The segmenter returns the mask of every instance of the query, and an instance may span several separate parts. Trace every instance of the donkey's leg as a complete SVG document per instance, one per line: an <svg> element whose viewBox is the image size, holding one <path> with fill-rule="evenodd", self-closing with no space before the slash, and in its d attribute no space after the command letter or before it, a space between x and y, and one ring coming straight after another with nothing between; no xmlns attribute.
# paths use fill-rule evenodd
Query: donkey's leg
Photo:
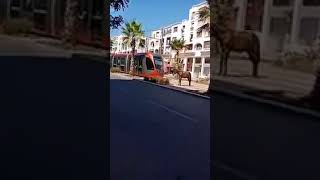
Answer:
<svg viewBox="0 0 320 180"><path fill-rule="evenodd" d="M253 63L253 69L252 76L256 78L258 77L258 72L259 62L255 61Z"/></svg>
<svg viewBox="0 0 320 180"><path fill-rule="evenodd" d="M223 73L223 66L224 60L223 56L224 58L224 54L222 51L220 54L220 64L219 71L218 75L222 75Z"/></svg>
<svg viewBox="0 0 320 180"><path fill-rule="evenodd" d="M224 54L224 65L223 63L224 68L222 69L224 69L223 74L223 76L227 76L228 70L228 63L229 53L230 55L229 51L226 51Z"/></svg>
<svg viewBox="0 0 320 180"><path fill-rule="evenodd" d="M258 71L259 61L258 57L259 58L254 52L250 51L251 52L248 52L250 60L252 64L252 76L254 77L258 77Z"/></svg>
<svg viewBox="0 0 320 180"><path fill-rule="evenodd" d="M179 86L181 86L181 79L183 78L179 77Z"/></svg>

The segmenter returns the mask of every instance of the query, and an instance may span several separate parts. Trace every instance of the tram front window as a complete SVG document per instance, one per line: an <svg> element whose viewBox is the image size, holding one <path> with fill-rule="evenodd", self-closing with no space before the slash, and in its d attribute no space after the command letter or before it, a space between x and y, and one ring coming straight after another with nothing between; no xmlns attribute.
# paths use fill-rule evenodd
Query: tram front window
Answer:
<svg viewBox="0 0 320 180"><path fill-rule="evenodd" d="M154 59L155 65L157 70L160 71L162 70L162 61L161 57L156 57L155 55Z"/></svg>
<svg viewBox="0 0 320 180"><path fill-rule="evenodd" d="M147 57L146 60L146 64L147 70L154 70L154 65L152 59L151 59Z"/></svg>

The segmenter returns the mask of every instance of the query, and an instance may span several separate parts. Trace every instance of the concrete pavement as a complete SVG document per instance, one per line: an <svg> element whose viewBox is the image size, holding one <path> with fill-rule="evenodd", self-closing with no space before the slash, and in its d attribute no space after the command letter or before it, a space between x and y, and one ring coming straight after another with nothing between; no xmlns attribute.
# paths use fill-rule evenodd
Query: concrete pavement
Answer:
<svg viewBox="0 0 320 180"><path fill-rule="evenodd" d="M196 180L201 179L209 179L210 139L210 134L209 123L210 119L209 108L209 100L162 88L152 85L129 80L117 77L111 76L110 113L111 113L110 126L111 174L111 179L151 179L156 180L171 179L175 179L180 176L184 179Z"/></svg>
<svg viewBox="0 0 320 180"><path fill-rule="evenodd" d="M315 76L311 73L306 73L293 70L286 69L274 66L270 63L265 62L261 62L259 70L260 72L260 78L255 78L251 77L251 69L252 63L248 60L230 59L228 62L229 73L228 71L229 76L225 77L219 76L216 74L213 74L215 80L223 81L229 83L241 86L249 87L253 89L257 89L272 92L281 92L285 96L292 98L297 98L302 97L309 93L312 88L315 78ZM215 72L217 73L219 69L219 60L215 60L217 61L213 61L213 67L215 68Z"/></svg>
<svg viewBox="0 0 320 180"><path fill-rule="evenodd" d="M0 56L19 56L23 57L27 56L32 57L37 57L70 58L74 55L84 55L88 56L97 57L95 59L101 62L106 62L106 58L108 55L106 51L102 49L98 49L96 48L79 45L74 49L67 49L61 46L61 40L56 40L48 38L40 37L27 37L11 36L0 34Z"/></svg>
<svg viewBox="0 0 320 180"><path fill-rule="evenodd" d="M24 37L16 37L4 35L0 34L0 56L10 56L14 55L15 56L46 57L56 57L67 58L71 57L72 54L67 52L64 50L57 48L41 44Z"/></svg>

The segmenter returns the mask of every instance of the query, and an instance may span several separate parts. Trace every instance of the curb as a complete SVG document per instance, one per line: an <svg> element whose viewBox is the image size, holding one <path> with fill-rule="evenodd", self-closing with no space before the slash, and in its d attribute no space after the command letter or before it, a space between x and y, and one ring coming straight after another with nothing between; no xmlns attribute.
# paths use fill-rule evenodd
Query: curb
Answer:
<svg viewBox="0 0 320 180"><path fill-rule="evenodd" d="M302 108L291 105L285 103L279 102L272 100L265 99L258 97L247 95L243 93L236 92L231 90L227 90L224 88L215 88L214 87L213 92L226 95L232 96L238 98L244 99L246 100L250 100L258 103L270 105L275 107L280 108L287 110L292 111L295 113L300 114L311 116L315 118L319 118L320 120L320 113L315 111L304 108Z"/></svg>
<svg viewBox="0 0 320 180"><path fill-rule="evenodd" d="M200 94L190 92L176 88L172 87L173 86L168 86L157 84L150 82L142 80L136 79L132 79L139 82L148 84L157 86L168 89L175 91L177 91L187 94L191 95L205 99L210 100L210 97L209 96L199 95Z"/></svg>

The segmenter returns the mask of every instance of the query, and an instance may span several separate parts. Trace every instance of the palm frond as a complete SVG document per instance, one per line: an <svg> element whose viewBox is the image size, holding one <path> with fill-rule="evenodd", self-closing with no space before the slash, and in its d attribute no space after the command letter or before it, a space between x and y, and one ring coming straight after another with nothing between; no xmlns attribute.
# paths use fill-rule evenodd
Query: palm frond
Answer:
<svg viewBox="0 0 320 180"><path fill-rule="evenodd" d="M142 41L144 34L143 28L141 23L140 23L135 20L133 20L133 21L125 23L124 27L122 29L122 33L124 36L124 43L129 46L133 49L134 49L137 47L141 47L142 44L139 43Z"/></svg>

